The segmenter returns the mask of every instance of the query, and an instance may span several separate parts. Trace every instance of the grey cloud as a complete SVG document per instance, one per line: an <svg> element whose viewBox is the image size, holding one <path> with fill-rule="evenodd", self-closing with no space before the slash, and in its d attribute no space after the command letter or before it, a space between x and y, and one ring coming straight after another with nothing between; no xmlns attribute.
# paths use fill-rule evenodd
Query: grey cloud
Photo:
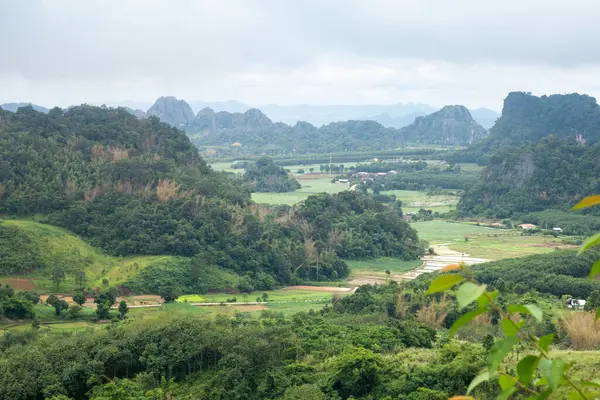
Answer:
<svg viewBox="0 0 600 400"><path fill-rule="evenodd" d="M2 43L0 62L0 84L3 88L2 101L30 101L41 99L46 104L117 99L150 100L161 95L172 94L190 99L239 100L252 104L270 103L379 102L417 101L440 105L459 102L498 107L507 91L511 89L548 92L593 89L599 86L600 40L597 23L600 4L592 0L495 0L368 0L111 0L0 0L0 36Z"/></svg>

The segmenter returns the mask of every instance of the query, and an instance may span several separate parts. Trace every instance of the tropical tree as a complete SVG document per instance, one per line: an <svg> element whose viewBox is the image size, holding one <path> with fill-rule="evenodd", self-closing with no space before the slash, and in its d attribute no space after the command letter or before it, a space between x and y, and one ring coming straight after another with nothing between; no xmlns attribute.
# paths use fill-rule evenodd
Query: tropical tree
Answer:
<svg viewBox="0 0 600 400"><path fill-rule="evenodd" d="M56 290L59 291L60 283L64 281L65 279L65 274L64 270L60 267L55 267L51 272L51 279L56 286Z"/></svg>

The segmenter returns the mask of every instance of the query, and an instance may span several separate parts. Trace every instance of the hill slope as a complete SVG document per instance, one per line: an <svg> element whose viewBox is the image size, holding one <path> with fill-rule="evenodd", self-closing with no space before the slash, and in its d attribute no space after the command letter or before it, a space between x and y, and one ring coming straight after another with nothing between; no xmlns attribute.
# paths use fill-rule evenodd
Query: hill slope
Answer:
<svg viewBox="0 0 600 400"><path fill-rule="evenodd" d="M57 290L49 278L50 270L59 267L65 270L66 280L59 288L63 292L78 288L77 273L85 272L85 287L100 287L105 279L112 285L124 285L140 293L159 293L162 286L172 284L182 292L197 292L205 290L216 290L235 287L239 279L235 273L214 267L205 266L192 277L192 264L198 261L187 257L169 256L145 256L113 257L93 247L79 237L62 228L27 220L5 220L0 223L0 275L27 278L32 282L34 289L45 292ZM3 233L8 233L17 238L16 243L28 243L27 253L19 251L5 241ZM155 279L160 276L160 283L147 279L151 275ZM14 270L8 270L12 266L21 267ZM23 271L23 265L31 267Z"/></svg>
<svg viewBox="0 0 600 400"><path fill-rule="evenodd" d="M202 267L217 266L250 274L249 279L287 282L291 277L292 263L304 261L303 241L292 233L284 232L276 225L263 224L247 207L250 202L249 190L238 187L224 174L211 171L184 133L162 123L155 117L139 120L124 110L79 105L66 111L56 108L45 114L34 111L31 107L20 108L15 114L0 110L0 213L24 216L35 214L44 216L44 222L63 227L80 236L96 247L114 256L153 255L191 256L202 254ZM270 232L267 241L258 241L266 230ZM79 266L62 266L74 270Z"/></svg>
<svg viewBox="0 0 600 400"><path fill-rule="evenodd" d="M595 98L575 93L564 95L554 95L537 97L528 93L518 92L511 92L505 99L501 116L490 130L488 137L476 143L468 149L455 155L453 161L487 163L492 154L503 147L514 145L532 144L549 135L565 139L576 140L581 143L592 144L600 141L600 109Z"/></svg>
<svg viewBox="0 0 600 400"><path fill-rule="evenodd" d="M463 145L470 144L477 140L484 138L488 132L481 126L475 122L466 107L462 106L445 106L440 110L426 116L417 117L413 123L401 129L399 133L405 142L411 143L428 144Z"/></svg>
<svg viewBox="0 0 600 400"><path fill-rule="evenodd" d="M457 207L459 213L464 216L472 214L503 218L551 208L558 209L568 209L584 196L600 193L600 166L597 161L600 157L600 144L589 146L551 136L533 145L505 147L489 159L489 164L482 173L477 183L465 191Z"/></svg>

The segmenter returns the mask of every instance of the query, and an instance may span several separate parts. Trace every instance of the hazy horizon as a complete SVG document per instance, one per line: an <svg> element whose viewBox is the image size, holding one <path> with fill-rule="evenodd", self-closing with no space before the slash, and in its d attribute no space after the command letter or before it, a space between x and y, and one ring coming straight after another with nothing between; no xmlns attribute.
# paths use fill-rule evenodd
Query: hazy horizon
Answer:
<svg viewBox="0 0 600 400"><path fill-rule="evenodd" d="M126 0L118 2L61 0L53 1L38 0L30 2L0 2L0 33L4 39L6 57L0 58L0 103L24 101L47 106L129 102L148 103L161 96L172 95L185 100L222 102L234 100L253 106L276 105L388 105L400 103L422 103L438 108L451 103L500 111L504 97L511 91L528 91L536 95L575 92L600 96L600 55L592 50L600 45L596 18L600 4L587 0L560 1L548 0L485 2L470 0L455 2L405 0L401 2L381 0L369 2L350 0L283 2L268 0L184 0L174 3L152 0Z"/></svg>

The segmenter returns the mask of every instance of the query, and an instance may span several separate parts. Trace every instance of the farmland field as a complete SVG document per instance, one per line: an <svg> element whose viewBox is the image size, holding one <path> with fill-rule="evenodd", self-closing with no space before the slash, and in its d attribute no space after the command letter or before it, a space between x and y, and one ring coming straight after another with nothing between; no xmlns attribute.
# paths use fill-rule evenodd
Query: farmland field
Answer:
<svg viewBox="0 0 600 400"><path fill-rule="evenodd" d="M424 191L397 190L391 190L387 191L382 191L382 194L391 195L395 195L397 199L402 201L403 205L402 209L405 212L418 212L418 210L422 208L434 211L435 212L446 212L454 208L458 202L459 198L457 195L442 195L428 196Z"/></svg>
<svg viewBox="0 0 600 400"><path fill-rule="evenodd" d="M505 231L472 224L454 222L450 222L439 220L434 220L432 221L415 222L410 224L417 232L420 238L433 244L438 243L445 243L460 240L464 240L464 236L491 235L505 234Z"/></svg>
<svg viewBox="0 0 600 400"><path fill-rule="evenodd" d="M416 268L421 265L421 260L416 260L406 261L394 258L377 258L379 259L367 260L345 260L349 267L351 272L350 276L353 278L364 276L377 276L384 277L386 276L385 271L389 270L391 274L396 274L408 271Z"/></svg>
<svg viewBox="0 0 600 400"><path fill-rule="evenodd" d="M302 188L292 192L282 193L252 193L252 200L260 204L280 204L293 205L308 198L311 195L323 192L330 193L337 193L348 189L348 184L331 183L331 178L317 178L315 179L302 179L298 181L302 184Z"/></svg>
<svg viewBox="0 0 600 400"><path fill-rule="evenodd" d="M495 229L472 224L436 220L412 223L411 226L417 230L419 237L433 244L447 244L449 249L471 255L469 256L493 260L553 252L555 248L575 248L576 246L563 245L560 238L539 235L529 236L522 236L519 231Z"/></svg>

